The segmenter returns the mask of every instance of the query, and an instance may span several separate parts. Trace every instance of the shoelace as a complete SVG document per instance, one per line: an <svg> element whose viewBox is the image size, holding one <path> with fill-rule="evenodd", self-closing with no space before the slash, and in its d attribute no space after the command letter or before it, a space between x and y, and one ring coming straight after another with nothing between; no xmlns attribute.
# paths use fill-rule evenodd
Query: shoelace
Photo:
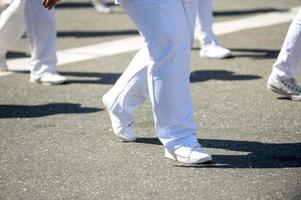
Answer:
<svg viewBox="0 0 301 200"><path fill-rule="evenodd" d="M127 127L131 127L134 123L134 121L130 122L127 126Z"/></svg>
<svg viewBox="0 0 301 200"><path fill-rule="evenodd" d="M202 146L198 143L196 143L190 147L186 147L190 149L190 151L187 158L188 158L189 162L190 160L190 156L193 151L197 148L202 148ZM184 146L180 146L176 148L175 148L174 152L178 149Z"/></svg>
<svg viewBox="0 0 301 200"><path fill-rule="evenodd" d="M202 146L198 143L194 144L191 148L191 150L188 156L188 160L190 161L190 157L193 151L197 148L202 148Z"/></svg>
<svg viewBox="0 0 301 200"><path fill-rule="evenodd" d="M290 89L298 93L301 93L301 87L296 83L295 79L292 78L292 79L281 80L282 83Z"/></svg>

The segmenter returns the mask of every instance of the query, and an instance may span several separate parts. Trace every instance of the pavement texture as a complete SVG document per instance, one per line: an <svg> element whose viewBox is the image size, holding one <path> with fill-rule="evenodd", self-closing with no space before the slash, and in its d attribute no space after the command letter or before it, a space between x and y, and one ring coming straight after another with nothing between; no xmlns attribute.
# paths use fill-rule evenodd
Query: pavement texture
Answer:
<svg viewBox="0 0 301 200"><path fill-rule="evenodd" d="M233 58L218 60L200 58L198 54L200 48L197 40L192 50L191 87L195 110L194 117L198 125L198 137L201 144L207 148L213 155L214 164L196 165L185 165L164 158L163 147L157 138L154 129L150 103L146 102L140 107L136 115L135 128L139 134L139 139L133 143L120 142L113 135L108 117L101 102L102 95L110 89L130 61L135 52L106 57L60 66L59 71L68 78L68 83L60 86L46 86L29 83L29 72L18 72L0 78L0 200L19 199L127 199L131 200L152 199L164 200L177 199L301 199L301 104L273 94L266 89L266 82L290 23L281 24L218 36L221 43L233 51ZM118 6L114 6L114 13L108 15L96 13L89 1L66 0L57 7L58 50L83 46L137 35L137 31ZM279 10L284 10L301 4L299 0L275 0L271 1L247 0L214 0L215 21L231 20ZM8 54L9 58L28 56L27 38L23 38ZM296 79L301 83L301 72Z"/></svg>

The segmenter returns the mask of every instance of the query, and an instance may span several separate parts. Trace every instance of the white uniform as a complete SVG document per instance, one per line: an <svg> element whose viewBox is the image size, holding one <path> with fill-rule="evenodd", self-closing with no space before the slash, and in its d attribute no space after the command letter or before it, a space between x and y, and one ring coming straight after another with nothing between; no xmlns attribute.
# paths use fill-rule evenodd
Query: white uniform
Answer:
<svg viewBox="0 0 301 200"><path fill-rule="evenodd" d="M56 39L55 20L54 11L45 9L41 4L41 2L36 0L14 0L10 6L1 13L0 18L0 51L5 52L11 47L15 44L15 43L21 36L24 31L24 13L25 15L25 25L27 30L27 34L29 41L31 52L31 64L30 68L32 77L37 78L41 76L46 73L52 73L56 72Z"/></svg>
<svg viewBox="0 0 301 200"><path fill-rule="evenodd" d="M204 45L213 42L211 41L216 41L217 39L212 29L213 19L213 4L212 0L198 0L198 9L197 16L196 33L199 34L200 34L200 39L201 45Z"/></svg>
<svg viewBox="0 0 301 200"><path fill-rule="evenodd" d="M291 24L280 52L278 56L277 61L274 63L272 72L272 76L276 76L289 79L293 78L297 75L298 67L299 62L300 64L301 56L301 8Z"/></svg>
<svg viewBox="0 0 301 200"><path fill-rule="evenodd" d="M198 39L199 39L201 48L200 55L202 57L214 58L221 59L231 56L231 52L230 50L225 48L220 45L214 33L212 28L213 24L213 4L212 0L198 0L197 7L198 7L197 18L197 22L195 32Z"/></svg>
<svg viewBox="0 0 301 200"><path fill-rule="evenodd" d="M118 0L117 3L121 4L125 12L135 24L139 31L145 37L145 45L135 56L128 67L110 91L106 94L113 102L115 110L120 110L120 116L127 121L131 121L136 108L149 96L151 100L156 130L159 138L166 148L170 149L174 149L181 145L187 146L191 146L197 142L196 135L196 125L192 117L193 109L190 91L190 49L192 44L196 15L196 0L185 0L181 1L169 0L151 0L147 1L135 0Z"/></svg>

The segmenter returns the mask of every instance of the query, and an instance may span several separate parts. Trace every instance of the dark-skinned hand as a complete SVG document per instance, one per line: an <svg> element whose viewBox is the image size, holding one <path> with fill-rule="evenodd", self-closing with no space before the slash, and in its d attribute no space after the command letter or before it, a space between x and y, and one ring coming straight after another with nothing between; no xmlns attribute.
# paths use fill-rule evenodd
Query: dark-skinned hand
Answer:
<svg viewBox="0 0 301 200"><path fill-rule="evenodd" d="M45 8L49 9L49 10L53 8L56 4L57 2L58 4L59 0L42 0L42 4Z"/></svg>

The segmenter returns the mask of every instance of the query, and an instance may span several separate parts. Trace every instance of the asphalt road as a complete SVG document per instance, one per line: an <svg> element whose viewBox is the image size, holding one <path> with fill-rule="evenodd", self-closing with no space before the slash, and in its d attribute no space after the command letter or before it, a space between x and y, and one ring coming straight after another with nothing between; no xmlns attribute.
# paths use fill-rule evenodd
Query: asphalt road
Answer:
<svg viewBox="0 0 301 200"><path fill-rule="evenodd" d="M301 103L292 101L273 94L266 89L266 81L290 23L281 24L248 30L218 36L220 42L233 51L233 57L225 60L204 59L198 56L199 45L196 41L192 52L191 87L195 110L194 117L199 129L198 136L200 143L209 149L213 156L214 164L202 165L184 165L164 158L164 149L156 137L154 130L150 102L143 104L136 114L135 128L139 134L139 139L133 143L124 143L116 140L110 128L109 119L100 100L103 94L111 87L130 61L135 52L104 57L60 66L59 71L68 78L68 83L60 86L46 86L29 83L29 72L17 72L0 78L0 200L23 199L29 200L36 199L130 199L153 199L163 200L178 199L285 199L294 200L301 199ZM118 6L114 6L114 13L109 15L95 13L89 1L67 0L57 7L58 49L60 50L110 41L137 35L134 27ZM228 21L275 11L283 11L301 4L300 0L263 0L214 0L215 22ZM28 55L27 39L23 38L9 53L10 59ZM301 72L296 79L301 83Z"/></svg>

